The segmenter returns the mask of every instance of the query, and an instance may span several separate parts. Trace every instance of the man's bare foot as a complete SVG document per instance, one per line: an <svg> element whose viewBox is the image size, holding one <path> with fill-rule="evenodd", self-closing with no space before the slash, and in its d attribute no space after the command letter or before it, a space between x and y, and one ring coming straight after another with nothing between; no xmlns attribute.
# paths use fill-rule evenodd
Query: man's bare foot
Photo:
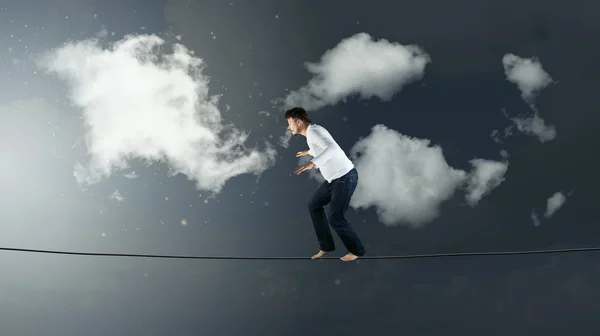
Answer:
<svg viewBox="0 0 600 336"><path fill-rule="evenodd" d="M325 252L321 250L319 252L311 257L311 259L317 259L322 257L326 252Z"/></svg>
<svg viewBox="0 0 600 336"><path fill-rule="evenodd" d="M359 257L351 253L349 253L344 256L340 258L343 261L353 261L359 258Z"/></svg>

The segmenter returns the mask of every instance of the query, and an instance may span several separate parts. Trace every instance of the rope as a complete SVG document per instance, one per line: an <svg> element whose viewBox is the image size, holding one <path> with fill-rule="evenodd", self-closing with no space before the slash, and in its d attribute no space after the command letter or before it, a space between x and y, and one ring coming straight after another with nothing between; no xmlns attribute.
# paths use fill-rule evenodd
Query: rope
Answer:
<svg viewBox="0 0 600 336"><path fill-rule="evenodd" d="M281 257L267 256L263 257L253 256L194 256L172 255L136 254L114 253L80 252L76 252L49 250L14 248L0 247L0 251L26 252L48 254L73 255L88 256L117 257L153 258L170 259L177 259L228 260L296 260L311 259L311 257ZM359 258L361 259L413 259L443 257L455 257L515 255L551 254L562 253L581 252L600 251L600 247L585 247L583 248L551 249L539 250L511 251L485 252L449 253L425 254L401 255L379 256L365 256ZM340 259L337 257L321 257L320 259Z"/></svg>

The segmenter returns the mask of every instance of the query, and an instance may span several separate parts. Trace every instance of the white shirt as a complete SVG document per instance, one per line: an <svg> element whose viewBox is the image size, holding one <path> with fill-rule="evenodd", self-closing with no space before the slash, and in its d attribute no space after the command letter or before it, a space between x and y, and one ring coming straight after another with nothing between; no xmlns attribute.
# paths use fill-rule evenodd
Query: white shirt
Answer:
<svg viewBox="0 0 600 336"><path fill-rule="evenodd" d="M307 127L306 136L307 142L309 149L308 154L314 157L311 160L320 171L323 177L329 182L344 175L355 167L352 162L326 129L321 126L315 124L311 124Z"/></svg>

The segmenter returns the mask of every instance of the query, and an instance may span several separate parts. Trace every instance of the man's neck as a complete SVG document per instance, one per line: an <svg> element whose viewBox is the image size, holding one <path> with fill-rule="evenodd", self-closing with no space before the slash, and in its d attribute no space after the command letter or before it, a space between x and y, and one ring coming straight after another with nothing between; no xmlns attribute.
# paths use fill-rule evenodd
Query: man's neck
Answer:
<svg viewBox="0 0 600 336"><path fill-rule="evenodd" d="M306 137L307 130L310 125L308 125L299 133L302 135Z"/></svg>

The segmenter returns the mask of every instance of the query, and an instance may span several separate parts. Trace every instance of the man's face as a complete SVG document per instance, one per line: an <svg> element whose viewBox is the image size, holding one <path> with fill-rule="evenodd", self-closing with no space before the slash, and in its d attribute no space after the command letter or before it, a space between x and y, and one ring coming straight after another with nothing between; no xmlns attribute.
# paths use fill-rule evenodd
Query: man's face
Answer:
<svg viewBox="0 0 600 336"><path fill-rule="evenodd" d="M290 119L287 119L288 124L288 128L291 132L294 135L298 134L299 130L299 125L298 125L300 121L295 120L292 118L288 118Z"/></svg>

